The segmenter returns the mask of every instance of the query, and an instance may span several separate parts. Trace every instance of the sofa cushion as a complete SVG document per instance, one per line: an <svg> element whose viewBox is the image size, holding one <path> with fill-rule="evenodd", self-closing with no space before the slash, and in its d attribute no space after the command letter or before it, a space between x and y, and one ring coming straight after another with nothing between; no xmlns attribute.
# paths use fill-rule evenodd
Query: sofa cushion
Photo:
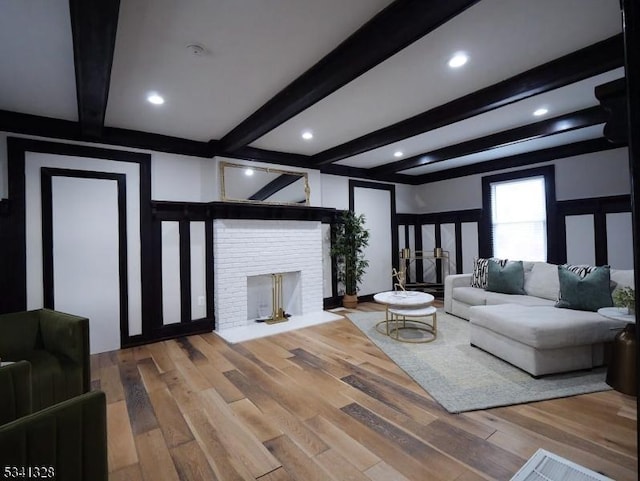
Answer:
<svg viewBox="0 0 640 481"><path fill-rule="evenodd" d="M594 312L579 311L566 309L558 309L552 306L525 307L513 304L503 304L490 306L475 306L470 309L470 322L537 349L554 349L569 346L586 345L611 341L618 332L612 328L621 327L624 323L610 320Z"/></svg>
<svg viewBox="0 0 640 481"><path fill-rule="evenodd" d="M559 291L560 289L557 265L544 262L535 262L530 273L525 278L524 288L527 295L534 296L540 298L556 301L559 297Z"/></svg>
<svg viewBox="0 0 640 481"><path fill-rule="evenodd" d="M487 292L486 299L486 305L511 304L517 304L523 306L554 306L556 301L525 295L515 295Z"/></svg>
<svg viewBox="0 0 640 481"><path fill-rule="evenodd" d="M475 287L484 289L486 287L487 283L488 263L490 259L484 258L475 258L474 261L474 265L473 272L471 280L471 287ZM497 262L502 266L503 266L507 263L507 259L500 260L502 259L492 258L491 259Z"/></svg>
<svg viewBox="0 0 640 481"><path fill-rule="evenodd" d="M508 294L525 294L524 287L524 271L522 261L510 261L503 265L491 259L488 261L487 282L486 290L493 292Z"/></svg>
<svg viewBox="0 0 640 481"><path fill-rule="evenodd" d="M471 305L484 305L486 302L486 298L488 293L483 289L471 287L457 287L453 289L452 297L456 300Z"/></svg>
<svg viewBox="0 0 640 481"><path fill-rule="evenodd" d="M581 310L596 311L602 307L609 307L613 306L610 287L610 274L608 265L591 269L582 276L582 272L576 273L566 266L558 266L558 270L560 286L560 298L556 306L557 307Z"/></svg>

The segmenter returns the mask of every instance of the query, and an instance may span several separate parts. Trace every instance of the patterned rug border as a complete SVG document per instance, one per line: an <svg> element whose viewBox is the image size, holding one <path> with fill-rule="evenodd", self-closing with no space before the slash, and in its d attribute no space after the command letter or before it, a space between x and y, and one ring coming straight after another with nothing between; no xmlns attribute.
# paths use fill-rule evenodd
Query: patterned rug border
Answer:
<svg viewBox="0 0 640 481"><path fill-rule="evenodd" d="M375 324L384 318L384 312L352 312L344 313L363 333L451 414L566 397L612 389L605 382L606 368L544 376L538 379L484 351L470 346L467 321L445 313L438 308L438 338L431 343L413 344L395 341L375 330Z"/></svg>

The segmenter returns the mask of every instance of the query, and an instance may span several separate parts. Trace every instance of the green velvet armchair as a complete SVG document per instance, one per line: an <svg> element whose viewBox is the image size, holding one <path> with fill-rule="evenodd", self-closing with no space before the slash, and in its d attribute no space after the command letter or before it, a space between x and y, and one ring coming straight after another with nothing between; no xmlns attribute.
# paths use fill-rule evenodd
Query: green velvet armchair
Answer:
<svg viewBox="0 0 640 481"><path fill-rule="evenodd" d="M9 479L54 479L58 481L108 481L106 408L106 397L102 391L94 391L80 395L35 412L31 412L31 366L25 360L0 368L0 434L0 476Z"/></svg>
<svg viewBox="0 0 640 481"><path fill-rule="evenodd" d="M33 410L37 411L46 407L89 391L90 387L89 334L89 319L47 309L34 310L0 315L0 360L5 361L28 361L31 365L32 398Z"/></svg>

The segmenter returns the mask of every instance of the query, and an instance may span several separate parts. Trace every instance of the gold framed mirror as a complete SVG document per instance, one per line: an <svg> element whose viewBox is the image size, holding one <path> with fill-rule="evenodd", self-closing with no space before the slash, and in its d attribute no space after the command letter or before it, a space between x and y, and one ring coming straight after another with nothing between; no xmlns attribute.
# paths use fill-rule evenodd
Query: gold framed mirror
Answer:
<svg viewBox="0 0 640 481"><path fill-rule="evenodd" d="M308 180L308 174L304 172L297 172L265 167L237 164L221 161L220 166L221 200L228 202L238 202L283 205L309 205L310 190Z"/></svg>

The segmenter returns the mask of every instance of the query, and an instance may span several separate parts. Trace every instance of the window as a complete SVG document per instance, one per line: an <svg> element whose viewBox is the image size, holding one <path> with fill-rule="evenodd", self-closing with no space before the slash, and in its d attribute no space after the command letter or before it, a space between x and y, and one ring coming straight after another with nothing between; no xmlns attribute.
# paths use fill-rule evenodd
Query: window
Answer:
<svg viewBox="0 0 640 481"><path fill-rule="evenodd" d="M536 261L546 261L547 253L546 205L545 184L544 175L524 179L491 183L492 240L494 256L506 259L516 259Z"/></svg>
<svg viewBox="0 0 640 481"><path fill-rule="evenodd" d="M480 256L485 257L492 256L515 260L555 262L556 255L555 196L555 178L553 165L483 177L482 181L483 191L483 212L480 236Z"/></svg>

